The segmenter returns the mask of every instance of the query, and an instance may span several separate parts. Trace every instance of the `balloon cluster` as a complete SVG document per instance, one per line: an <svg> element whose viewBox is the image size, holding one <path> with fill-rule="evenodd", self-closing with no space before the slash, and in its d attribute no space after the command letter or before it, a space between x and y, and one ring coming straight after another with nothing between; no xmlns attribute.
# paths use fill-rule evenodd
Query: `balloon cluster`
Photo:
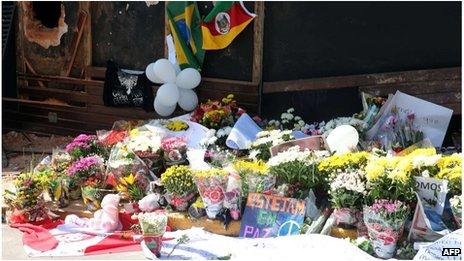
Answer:
<svg viewBox="0 0 464 261"><path fill-rule="evenodd" d="M175 110L177 103L184 111L192 111L198 104L198 98L193 89L199 85L201 80L201 75L196 69L188 68L182 70L173 66L169 60L165 59L160 59L155 62L148 65L145 70L148 79L153 83L162 84L156 94L154 101L154 110L161 116L167 116L172 114Z"/></svg>

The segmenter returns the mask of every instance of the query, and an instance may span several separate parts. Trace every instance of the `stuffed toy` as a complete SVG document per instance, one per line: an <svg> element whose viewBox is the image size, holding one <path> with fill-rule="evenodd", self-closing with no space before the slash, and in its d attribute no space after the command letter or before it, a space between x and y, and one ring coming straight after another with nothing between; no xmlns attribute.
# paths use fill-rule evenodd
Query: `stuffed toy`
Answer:
<svg viewBox="0 0 464 261"><path fill-rule="evenodd" d="M75 215L70 215L66 216L65 220L65 224L72 224L76 225L80 227L90 228L98 230L102 230L107 233L112 232L116 230L121 227L119 220L119 212L118 205L120 200L120 196L116 194L107 194L103 199L101 203L102 208L98 210L94 213L94 217L90 219L86 218L80 218Z"/></svg>

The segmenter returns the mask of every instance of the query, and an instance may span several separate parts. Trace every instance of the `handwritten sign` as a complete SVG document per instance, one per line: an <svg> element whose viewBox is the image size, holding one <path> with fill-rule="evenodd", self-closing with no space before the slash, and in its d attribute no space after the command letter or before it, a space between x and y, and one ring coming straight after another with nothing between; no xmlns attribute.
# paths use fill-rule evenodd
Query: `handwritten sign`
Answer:
<svg viewBox="0 0 464 261"><path fill-rule="evenodd" d="M415 177L416 185L416 191L426 205L431 207L440 217L443 213L446 197L448 190L447 186L449 181L445 180L441 180L432 178L422 177Z"/></svg>
<svg viewBox="0 0 464 261"><path fill-rule="evenodd" d="M243 217L241 222L240 237L249 238L262 238L291 235L296 235L300 233L300 228L303 223L306 209L305 201L296 199L256 193L249 193Z"/></svg>
<svg viewBox="0 0 464 261"><path fill-rule="evenodd" d="M424 133L424 137L430 139L434 147L441 147L444 138L453 113L453 110L444 107L406 94L399 91L397 91L393 97L386 102L382 108L381 113L382 113L380 119L376 123L366 134L369 139L373 139L388 116L393 107L398 110L398 114L400 118L405 118L410 113L414 113L415 117L414 124Z"/></svg>

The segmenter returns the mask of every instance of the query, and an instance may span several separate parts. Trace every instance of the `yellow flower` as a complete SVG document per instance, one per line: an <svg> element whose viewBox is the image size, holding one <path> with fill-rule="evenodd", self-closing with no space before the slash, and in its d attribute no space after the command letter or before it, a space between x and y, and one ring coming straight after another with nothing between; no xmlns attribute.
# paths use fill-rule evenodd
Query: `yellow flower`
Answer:
<svg viewBox="0 0 464 261"><path fill-rule="evenodd" d="M250 172L258 174L264 174L268 173L268 167L264 162L260 160L256 161L252 161L238 160L240 161L236 161L233 165L235 170L241 174L242 173L250 173Z"/></svg>
<svg viewBox="0 0 464 261"><path fill-rule="evenodd" d="M125 182L127 185L131 185L135 183L136 180L134 175L132 173L128 176L123 178Z"/></svg>
<svg viewBox="0 0 464 261"><path fill-rule="evenodd" d="M229 173L228 172L222 169L213 168L208 170L195 171L194 174L196 176L200 178L205 178L215 176L225 176Z"/></svg>
<svg viewBox="0 0 464 261"><path fill-rule="evenodd" d="M462 155L457 153L455 153L453 154L448 156L444 156L439 159L437 163L437 164L440 169L451 168L455 166L462 166Z"/></svg>
<svg viewBox="0 0 464 261"><path fill-rule="evenodd" d="M421 155L419 156L429 156L436 155L436 149L432 147L433 148L420 148L413 151L406 156L413 157Z"/></svg>
<svg viewBox="0 0 464 261"><path fill-rule="evenodd" d="M135 128L131 130L130 133L130 137L132 137L137 136L140 132L138 128Z"/></svg>
<svg viewBox="0 0 464 261"><path fill-rule="evenodd" d="M172 131L180 131L188 129L188 124L181 120L171 120L164 126L168 129Z"/></svg>
<svg viewBox="0 0 464 261"><path fill-rule="evenodd" d="M380 165L381 164L376 164L376 162L373 162L369 164L365 167L366 175L367 180L372 181L370 180L375 180L384 174L385 170L384 166Z"/></svg>

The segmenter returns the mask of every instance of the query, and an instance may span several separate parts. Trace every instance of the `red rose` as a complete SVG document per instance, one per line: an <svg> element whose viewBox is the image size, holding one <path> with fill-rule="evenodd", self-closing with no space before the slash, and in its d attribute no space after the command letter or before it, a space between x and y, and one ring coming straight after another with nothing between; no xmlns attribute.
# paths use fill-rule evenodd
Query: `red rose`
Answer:
<svg viewBox="0 0 464 261"><path fill-rule="evenodd" d="M207 191L207 193L205 193L207 198L211 200L212 203L217 203L221 202L224 198L224 194L222 190L218 187L215 188L211 190Z"/></svg>

